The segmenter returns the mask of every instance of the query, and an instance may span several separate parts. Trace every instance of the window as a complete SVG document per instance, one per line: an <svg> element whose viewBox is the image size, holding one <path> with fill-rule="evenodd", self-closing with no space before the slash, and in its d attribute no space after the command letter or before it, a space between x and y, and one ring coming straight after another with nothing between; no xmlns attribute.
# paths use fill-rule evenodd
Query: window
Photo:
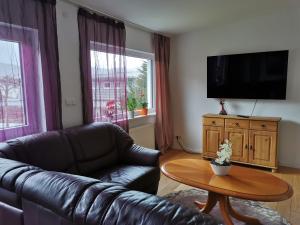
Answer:
<svg viewBox="0 0 300 225"><path fill-rule="evenodd" d="M41 1L29 0L25 2L22 0L14 0L12 1L1 1L0 8L0 96L0 141L4 141L23 136L42 132L48 130L56 130L62 127L60 78L57 45L56 18L55 15L56 10L55 1Z"/></svg>
<svg viewBox="0 0 300 225"><path fill-rule="evenodd" d="M27 125L28 121L27 116L27 111L25 106L24 91L24 82L22 72L20 50L20 43L16 42L4 40L0 40L0 50L1 48L0 57L0 103L2 107L2 110L0 110L0 128L1 130L23 126Z"/></svg>
<svg viewBox="0 0 300 225"><path fill-rule="evenodd" d="M43 92L43 86L41 72L41 60L39 52L37 30L29 28L25 28L16 26L10 27L5 24L0 24L0 38L0 137L1 141L17 137L39 132L46 130L45 111ZM7 32L9 30L13 33Z"/></svg>
<svg viewBox="0 0 300 225"><path fill-rule="evenodd" d="M143 102L147 103L149 109L153 111L154 107L154 84L153 67L154 55L149 53L140 52L132 50L127 50L126 63L127 61L127 90L128 96L132 95L138 102L138 108L141 108Z"/></svg>
<svg viewBox="0 0 300 225"><path fill-rule="evenodd" d="M121 65L119 56L112 53L107 53L95 50L91 50L92 91L93 95L94 119L96 121L110 121L113 119L119 119L118 112L122 111L122 108L127 107L125 96L121 97L119 102L114 102L116 92L118 95L118 89L122 89L126 83L127 95L135 98L138 103L138 108L142 108L142 103L147 103L150 112L152 112L154 107L154 94L153 90L154 85L153 66L154 54L127 49L125 59L126 65L127 81L121 79L115 80L109 80L110 74L112 74L116 71L111 71L114 66L109 64L116 62ZM101 115L104 110L105 115ZM99 87L101 87L99 93Z"/></svg>

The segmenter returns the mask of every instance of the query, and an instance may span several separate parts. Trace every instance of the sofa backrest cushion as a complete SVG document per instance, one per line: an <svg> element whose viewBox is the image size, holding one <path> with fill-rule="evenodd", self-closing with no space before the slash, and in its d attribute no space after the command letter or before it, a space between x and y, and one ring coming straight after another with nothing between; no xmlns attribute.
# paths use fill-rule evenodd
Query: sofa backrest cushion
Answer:
<svg viewBox="0 0 300 225"><path fill-rule="evenodd" d="M30 135L10 140L5 143L0 143L0 151L2 155L6 158L19 161L25 163L35 166L39 167L46 170L58 171L72 173L78 173L76 166L75 161L71 147L66 136L62 132L58 131L51 131L38 134Z"/></svg>
<svg viewBox="0 0 300 225"><path fill-rule="evenodd" d="M124 187L113 184L99 182L90 178L59 173L46 171L30 177L26 180L23 186L22 193L23 198L50 210L60 216L71 221L75 224L86 224L93 225L100 224L107 225L109 224L122 225L126 224L131 225L151 225L155 224L174 225L194 225L199 224L216 225L215 221L208 215L199 213L197 210L192 210L170 202L157 196L135 191L130 191ZM40 224L47 220L41 217Z"/></svg>
<svg viewBox="0 0 300 225"><path fill-rule="evenodd" d="M6 158L6 156L4 155L5 154L0 151L0 158ZM0 143L0 150L1 148L1 147L5 145L4 143Z"/></svg>
<svg viewBox="0 0 300 225"><path fill-rule="evenodd" d="M67 174L49 171L44 171L28 178L24 183L22 189L19 189L22 197L33 202L39 203L41 205L66 218L71 219L77 205L86 189L95 184L99 183L98 180L86 177ZM104 187L113 185L103 183Z"/></svg>
<svg viewBox="0 0 300 225"><path fill-rule="evenodd" d="M119 152L123 148L131 146L133 143L132 139L123 131L117 126L110 123L94 123L86 125L67 129L64 132L68 137L73 149L75 158L76 159L79 170L82 175L87 175L104 168L106 168L117 164L119 160ZM119 132L121 132L124 137L121 136ZM122 138L122 142L120 142L119 138Z"/></svg>

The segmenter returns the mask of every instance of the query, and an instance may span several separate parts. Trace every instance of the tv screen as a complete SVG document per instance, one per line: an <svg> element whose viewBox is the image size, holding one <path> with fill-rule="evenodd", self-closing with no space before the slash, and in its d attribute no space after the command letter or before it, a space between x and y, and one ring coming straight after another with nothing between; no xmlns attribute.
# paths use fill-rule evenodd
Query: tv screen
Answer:
<svg viewBox="0 0 300 225"><path fill-rule="evenodd" d="M251 99L286 99L287 68L288 62L288 50L278 51L241 54L229 55L211 56L207 57L207 98L228 98Z"/></svg>

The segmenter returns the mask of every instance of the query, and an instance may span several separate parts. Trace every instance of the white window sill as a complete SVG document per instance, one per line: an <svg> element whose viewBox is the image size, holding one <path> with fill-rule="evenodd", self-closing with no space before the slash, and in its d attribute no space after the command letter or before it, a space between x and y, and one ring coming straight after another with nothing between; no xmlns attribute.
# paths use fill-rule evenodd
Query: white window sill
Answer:
<svg viewBox="0 0 300 225"><path fill-rule="evenodd" d="M150 123L155 123L155 119L156 115L155 113L151 113L149 114L144 116L138 115L140 116L136 116L133 118L128 119L129 123L129 129L132 128L144 125Z"/></svg>
<svg viewBox="0 0 300 225"><path fill-rule="evenodd" d="M156 113L150 113L147 115L138 115L133 118L129 118L128 120L130 121L139 120L147 118L155 117L156 115Z"/></svg>

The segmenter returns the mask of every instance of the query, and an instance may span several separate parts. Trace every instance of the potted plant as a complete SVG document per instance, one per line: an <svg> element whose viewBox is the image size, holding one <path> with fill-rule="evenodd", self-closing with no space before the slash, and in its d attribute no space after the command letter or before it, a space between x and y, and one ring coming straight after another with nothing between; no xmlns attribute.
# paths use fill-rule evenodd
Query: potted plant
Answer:
<svg viewBox="0 0 300 225"><path fill-rule="evenodd" d="M220 145L219 150L218 152L217 150L217 158L212 160L210 165L211 165L213 172L217 175L223 176L228 174L231 167L231 163L230 160L232 153L232 143L228 140L226 139L223 144Z"/></svg>
<svg viewBox="0 0 300 225"><path fill-rule="evenodd" d="M130 119L134 118L134 112L137 107L137 102L136 98L132 95L129 95L127 99L127 108L129 113L129 117Z"/></svg>
<svg viewBox="0 0 300 225"><path fill-rule="evenodd" d="M142 106L141 111L141 115L147 115L148 114L148 110L147 106L148 108L148 103L146 102L141 102L141 108Z"/></svg>
<svg viewBox="0 0 300 225"><path fill-rule="evenodd" d="M140 106L139 114L144 116L148 114L148 103L147 103L145 94L142 92L141 91L139 98L139 108Z"/></svg>

